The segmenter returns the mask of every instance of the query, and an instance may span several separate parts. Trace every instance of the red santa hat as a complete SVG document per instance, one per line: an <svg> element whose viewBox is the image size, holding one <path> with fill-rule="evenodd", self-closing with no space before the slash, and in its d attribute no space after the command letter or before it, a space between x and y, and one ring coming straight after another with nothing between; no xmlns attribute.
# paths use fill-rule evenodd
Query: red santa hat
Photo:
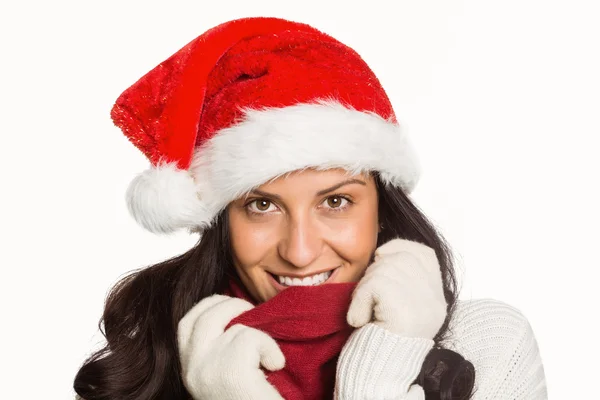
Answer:
<svg viewBox="0 0 600 400"><path fill-rule="evenodd" d="M205 32L154 68L121 94L110 113L113 121L133 143L151 161L151 167L133 179L126 193L128 208L135 220L149 231L165 234L185 227L191 232L201 232L212 224L215 218L230 202L266 182L289 172L306 168L324 169L343 168L352 173L378 171L384 182L401 187L408 194L414 189L420 174L419 163L409 139L397 122L391 103L376 76L358 54L346 45L308 25L275 18L246 18L223 23Z"/></svg>

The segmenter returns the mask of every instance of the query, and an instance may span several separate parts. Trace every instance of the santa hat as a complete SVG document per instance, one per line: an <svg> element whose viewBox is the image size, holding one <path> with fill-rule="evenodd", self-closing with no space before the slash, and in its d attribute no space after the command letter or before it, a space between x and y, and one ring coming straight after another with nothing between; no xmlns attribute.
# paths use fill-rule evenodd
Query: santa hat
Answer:
<svg viewBox="0 0 600 400"><path fill-rule="evenodd" d="M245 18L224 23L206 31L149 72L121 94L111 112L112 120L151 162L151 167L132 181L126 194L129 211L137 222L152 232L164 233L186 228L191 232L201 232L212 224L215 218L230 202L266 182L289 172L306 168L324 169L343 168L352 173L378 171L384 182L401 187L408 195L419 180L419 164L408 137L400 128L387 95L373 72L355 51L331 37L308 25L275 18Z"/></svg>

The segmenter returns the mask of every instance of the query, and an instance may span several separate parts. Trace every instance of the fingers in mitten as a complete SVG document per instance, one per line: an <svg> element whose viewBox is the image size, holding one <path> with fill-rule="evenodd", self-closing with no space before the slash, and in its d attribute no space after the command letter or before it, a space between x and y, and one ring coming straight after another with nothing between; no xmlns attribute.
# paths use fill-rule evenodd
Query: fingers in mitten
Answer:
<svg viewBox="0 0 600 400"><path fill-rule="evenodd" d="M228 296L218 295L213 295L202 300L193 306L178 323L177 335L179 350L185 352L189 343L196 321L200 315L213 306L229 298Z"/></svg>
<svg viewBox="0 0 600 400"><path fill-rule="evenodd" d="M375 259L374 262L369 265L368 266L360 280L361 282L367 279L373 275L377 274L382 265L381 259Z"/></svg>
<svg viewBox="0 0 600 400"><path fill-rule="evenodd" d="M396 253L410 249L412 242L406 239L400 238L394 238L376 248L375 252L375 256L382 256Z"/></svg>
<svg viewBox="0 0 600 400"><path fill-rule="evenodd" d="M400 280L399 281L416 278L423 280L429 280L433 279L441 274L438 262L427 259L422 255L411 253L404 251L398 253L388 254L378 258L366 271L365 276L377 275L384 276L390 279ZM433 262L435 265L431 265Z"/></svg>
<svg viewBox="0 0 600 400"><path fill-rule="evenodd" d="M395 333L403 316L410 314L411 308L414 308L414 301L418 301L419 298L414 296L415 291L413 287L387 279L380 279L377 283L377 287L373 289L373 320L381 326ZM401 300L407 298L412 299L407 302Z"/></svg>
<svg viewBox="0 0 600 400"><path fill-rule="evenodd" d="M236 324L229 328L225 334L229 337L231 349L237 353L244 355L239 362L249 362L248 366L258 368L261 364L266 370L274 371L282 369L285 365L285 358L279 346L274 339L264 332L257 329L248 327L240 324Z"/></svg>
<svg viewBox="0 0 600 400"><path fill-rule="evenodd" d="M194 343L210 342L225 332L225 327L235 318L241 314L253 308L252 304L245 300L238 298L227 297L226 299L213 305L204 311L197 319L190 340Z"/></svg>
<svg viewBox="0 0 600 400"><path fill-rule="evenodd" d="M240 314L252 308L252 304L244 300L237 298L224 297L226 298L222 299L206 309L196 319L192 333L188 341L188 345L185 349L180 349L180 357L183 368L186 368L187 364L196 360L200 360L209 350L215 346L215 343L224 332L226 325L234 318Z"/></svg>
<svg viewBox="0 0 600 400"><path fill-rule="evenodd" d="M394 262L401 262L405 269L408 271L412 270L414 276L430 276L440 274L440 264L434 249L416 242L412 242L405 250L394 253L381 256L381 259L389 259L391 263L393 259L398 260Z"/></svg>
<svg viewBox="0 0 600 400"><path fill-rule="evenodd" d="M377 278L382 276L391 279L405 279L407 275L403 269L406 264L418 265L419 263L418 259L409 253L404 252L404 253L391 254L377 259L367 268L361 280L363 282L369 279Z"/></svg>
<svg viewBox="0 0 600 400"><path fill-rule="evenodd" d="M376 257L374 261L368 266L361 280L361 282L374 277L383 275L392 277L397 271L399 263L393 258L399 254L394 252L394 254L386 255L382 257ZM407 253L398 253L401 254L406 254L409 256L411 255Z"/></svg>
<svg viewBox="0 0 600 400"><path fill-rule="evenodd" d="M404 251L397 253L391 253L376 257L374 261L366 270L363 279L375 276L385 276L394 279L405 279L406 276L423 276L425 271L422 265L422 261L414 254Z"/></svg>
<svg viewBox="0 0 600 400"><path fill-rule="evenodd" d="M432 255L435 256L435 250L432 248L422 243L405 239L400 238L396 238L389 241L378 247L375 251L375 256L382 256L402 252L406 252L423 255L431 257Z"/></svg>
<svg viewBox="0 0 600 400"><path fill-rule="evenodd" d="M353 294L348 313L347 314L347 320L348 324L356 328L360 328L368 323L372 320L374 302L372 286L374 286L369 282L363 282L358 285Z"/></svg>
<svg viewBox="0 0 600 400"><path fill-rule="evenodd" d="M429 265L426 264L426 262L421 255L417 255L413 253L401 252L402 253L392 254L385 256L386 265L391 267L392 271L390 273L395 275L395 279L404 279L417 278L427 280L431 277L433 268ZM438 267L438 274L440 273Z"/></svg>
<svg viewBox="0 0 600 400"><path fill-rule="evenodd" d="M441 274L441 268L440 263L435 250L427 246L419 255L422 262L429 274Z"/></svg>

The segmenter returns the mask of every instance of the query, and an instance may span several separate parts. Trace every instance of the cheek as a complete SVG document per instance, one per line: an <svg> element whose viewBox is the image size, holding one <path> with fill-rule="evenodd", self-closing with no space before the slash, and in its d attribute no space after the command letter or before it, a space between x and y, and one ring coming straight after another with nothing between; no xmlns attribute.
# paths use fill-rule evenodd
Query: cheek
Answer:
<svg viewBox="0 0 600 400"><path fill-rule="evenodd" d="M351 219L342 224L339 224L331 235L330 240L331 245L341 257L351 264L352 269L365 269L369 262L372 254L376 247L378 227L376 214L369 212Z"/></svg>
<svg viewBox="0 0 600 400"><path fill-rule="evenodd" d="M276 233L266 225L259 227L255 224L249 223L245 217L232 213L230 216L230 238L233 255L242 268L248 268L261 262L261 261L273 246L273 240Z"/></svg>

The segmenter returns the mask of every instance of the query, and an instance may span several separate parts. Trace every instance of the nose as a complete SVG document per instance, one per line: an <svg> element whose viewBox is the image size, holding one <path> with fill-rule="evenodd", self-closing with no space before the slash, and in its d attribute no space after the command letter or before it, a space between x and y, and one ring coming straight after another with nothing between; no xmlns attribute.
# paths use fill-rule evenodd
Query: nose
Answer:
<svg viewBox="0 0 600 400"><path fill-rule="evenodd" d="M303 268L309 266L318 258L321 253L323 244L323 240L316 223L308 217L303 217L288 221L281 235L278 247L279 255L293 266L297 268Z"/></svg>

